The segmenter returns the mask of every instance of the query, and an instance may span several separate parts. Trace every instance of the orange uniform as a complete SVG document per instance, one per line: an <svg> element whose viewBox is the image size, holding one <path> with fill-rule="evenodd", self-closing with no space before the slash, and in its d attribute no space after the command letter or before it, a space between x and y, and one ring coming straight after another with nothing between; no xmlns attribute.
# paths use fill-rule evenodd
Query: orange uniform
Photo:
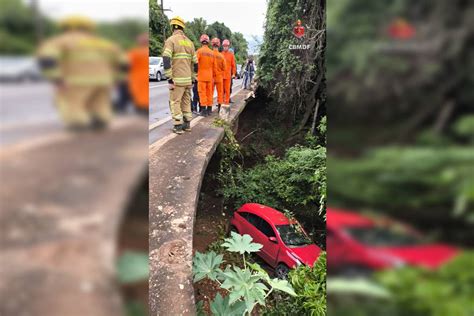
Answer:
<svg viewBox="0 0 474 316"><path fill-rule="evenodd" d="M130 70L128 80L129 90L132 96L135 105L142 109L148 109L149 103L149 82L147 76L149 59L148 58L148 47L138 47L133 49L128 53L129 65Z"/></svg>
<svg viewBox="0 0 474 316"><path fill-rule="evenodd" d="M236 75L236 68L235 57L233 53L229 51L223 51L222 54L223 55L226 62L226 69L223 76L224 96L224 103L229 105L230 99L231 78Z"/></svg>
<svg viewBox="0 0 474 316"><path fill-rule="evenodd" d="M198 70L197 74L198 86L198 92L201 106L212 106L213 98L213 80L215 69L215 58L214 53L208 46L204 46L200 48L196 52L198 63Z"/></svg>
<svg viewBox="0 0 474 316"><path fill-rule="evenodd" d="M217 94L218 104L220 104L224 103L223 77L226 70L226 62L224 56L219 52L217 48L216 48L212 51L214 52L215 60L215 67L214 80L214 84L217 90Z"/></svg>

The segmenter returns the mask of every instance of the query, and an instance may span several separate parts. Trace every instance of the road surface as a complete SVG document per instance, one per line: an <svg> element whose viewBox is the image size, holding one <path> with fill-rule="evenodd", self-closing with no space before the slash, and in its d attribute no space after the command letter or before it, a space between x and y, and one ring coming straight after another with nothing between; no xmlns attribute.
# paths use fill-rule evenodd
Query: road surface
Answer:
<svg viewBox="0 0 474 316"><path fill-rule="evenodd" d="M155 82L157 81L150 81L149 90L150 109L149 116L149 128L150 132L149 139L149 143L151 144L169 134L172 126L169 108L169 93L167 81ZM232 93L237 92L241 87L242 79L234 79ZM213 97L217 96L216 90Z"/></svg>
<svg viewBox="0 0 474 316"><path fill-rule="evenodd" d="M30 82L26 83L0 83L0 145L3 146L19 142L25 139L37 138L49 134L61 131L63 127L53 103L53 93L52 86L45 82Z"/></svg>
<svg viewBox="0 0 474 316"><path fill-rule="evenodd" d="M0 147L7 147L21 143L25 141L33 141L48 138L48 136L64 133L65 129L54 104L54 93L52 85L45 81L39 82L11 83L0 83ZM130 115L126 115L122 118L131 117ZM112 95L114 98L115 91Z"/></svg>

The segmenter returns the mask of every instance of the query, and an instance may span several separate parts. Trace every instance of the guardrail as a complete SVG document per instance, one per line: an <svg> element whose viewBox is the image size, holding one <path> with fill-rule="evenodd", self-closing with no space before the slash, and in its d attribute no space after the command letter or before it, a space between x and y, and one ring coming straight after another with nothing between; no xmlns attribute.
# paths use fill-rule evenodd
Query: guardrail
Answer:
<svg viewBox="0 0 474 316"><path fill-rule="evenodd" d="M211 126L214 116L200 119L199 123L193 125L192 132L177 136L173 136L160 142L150 150L149 164L150 182L149 218L150 230L149 243L150 255L149 303L151 315L195 315L195 303L192 277L193 233L195 216L201 184L208 164L218 145L224 136L224 128ZM242 90L232 97L235 102L232 106L228 121L236 128L238 121L238 117L245 107L248 91Z"/></svg>
<svg viewBox="0 0 474 316"><path fill-rule="evenodd" d="M3 149L0 153L0 163L2 182L0 189L1 210L0 215L0 267L0 295L2 301L0 315L48 315L52 316L117 315L124 314L116 277L115 266L118 231L128 202L135 187L142 183L147 164L146 119L130 118L118 122L109 130L99 133L87 132L76 136L65 132L27 145Z"/></svg>

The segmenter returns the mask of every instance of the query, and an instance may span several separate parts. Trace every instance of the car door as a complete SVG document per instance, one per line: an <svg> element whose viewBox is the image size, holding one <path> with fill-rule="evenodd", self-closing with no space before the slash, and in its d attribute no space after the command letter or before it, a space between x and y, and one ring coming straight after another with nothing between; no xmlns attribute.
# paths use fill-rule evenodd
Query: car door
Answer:
<svg viewBox="0 0 474 316"><path fill-rule="evenodd" d="M260 220L260 217L252 213L247 213L245 217L248 223L248 225L246 225L246 231L241 233L243 234L245 233L251 236L253 240L254 241L255 241L258 233L259 232L257 228L258 225Z"/></svg>
<svg viewBox="0 0 474 316"><path fill-rule="evenodd" d="M239 232L241 235L245 234L249 234L249 227L253 225L249 222L249 213L245 212L238 212L237 214L243 218L245 220L239 220L238 222L240 223L239 228Z"/></svg>
<svg viewBox="0 0 474 316"><path fill-rule="evenodd" d="M342 266L346 263L346 255L349 250L345 244L342 239L336 232L331 229L327 229L326 244L326 249L331 249L327 253L327 265L328 271L334 272L338 270Z"/></svg>
<svg viewBox="0 0 474 316"><path fill-rule="evenodd" d="M279 253L280 247L278 239L276 238L276 234L271 224L262 218L261 217L257 227L259 231L258 238L257 242L263 245L261 251L261 257L269 264L274 268L278 262L277 261ZM271 237L275 237L273 241L270 240Z"/></svg>

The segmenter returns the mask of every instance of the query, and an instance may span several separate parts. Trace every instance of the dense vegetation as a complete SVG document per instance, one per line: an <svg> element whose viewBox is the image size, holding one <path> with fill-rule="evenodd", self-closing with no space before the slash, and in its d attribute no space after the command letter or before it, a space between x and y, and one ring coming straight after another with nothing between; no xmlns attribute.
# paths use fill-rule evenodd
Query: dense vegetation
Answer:
<svg viewBox="0 0 474 316"><path fill-rule="evenodd" d="M470 15L466 9L467 3L461 1L443 2L419 1L415 4L405 0L393 0L385 3L360 1L339 1L330 4L328 12L328 34L332 49L328 53L328 83L331 87L329 97L332 106L330 112L330 142L329 177L332 202L351 208L363 207L396 214L417 224L438 230L442 238L469 244L468 240L472 240L472 230L466 229L469 222L474 224L474 194L473 171L474 160L472 118L474 96L469 88L474 80L469 54L472 31L468 26ZM392 38L387 31L391 24L401 18L405 19L417 30L413 39L402 40ZM450 227L463 228L453 232Z"/></svg>
<svg viewBox="0 0 474 316"><path fill-rule="evenodd" d="M297 296L288 281L270 277L266 271L261 268L259 264L255 263L250 260L249 255L258 251L262 248L261 244L253 243L252 238L248 235L242 235L232 232L231 237L225 239L218 249L220 250L221 254L211 251L203 254L196 251L193 261L193 268L194 282L198 282L204 279L207 279L217 284L224 291L226 295L217 294L212 302L208 302L212 315L217 316L231 316L252 315L254 311L266 305L266 300L274 291L286 293L292 296ZM225 265L224 254L226 252L241 256L241 262L232 261L232 266L229 265L225 266L225 270L220 269ZM203 307L205 302L201 301L198 306L199 314L204 313Z"/></svg>
<svg viewBox="0 0 474 316"><path fill-rule="evenodd" d="M318 315L326 315L327 308L326 299L326 254L322 253L316 262L314 267L300 266L294 270L290 271L288 280L294 290L296 295L292 296L283 296L279 294L274 294L271 298L268 308L264 311L263 315L270 316L278 316L305 315L313 316Z"/></svg>
<svg viewBox="0 0 474 316"><path fill-rule="evenodd" d="M474 314L474 305L472 299L474 296L474 252L466 252L444 266L437 271L407 267L403 269L395 271L388 271L378 275L378 281L390 291L393 302L398 311L398 315L403 315L422 316L427 315L440 316L447 315L468 316Z"/></svg>
<svg viewBox="0 0 474 316"><path fill-rule="evenodd" d="M13 55L18 54L31 54L35 49L37 41L37 34L35 28L35 20L32 8L28 7L22 0L1 0L2 9L0 12L0 54L9 54ZM55 31L55 27L53 23L45 17L41 16L41 23L43 26L44 35L47 36L51 34Z"/></svg>
<svg viewBox="0 0 474 316"><path fill-rule="evenodd" d="M269 0L266 19L264 40L260 50L259 59L259 67L257 73L262 90L272 98L274 103L270 110L274 112L272 118L288 122L296 133L308 127L316 127L325 110L323 104L325 100L325 66L324 62L325 38L325 1L314 1L310 0L298 1ZM299 18L306 28L306 35L301 39L297 39L292 32L294 25ZM309 49L293 50L288 49L290 44L302 44L309 45Z"/></svg>
<svg viewBox="0 0 474 316"><path fill-rule="evenodd" d="M464 247L473 245L474 195L473 171L474 161L472 116L474 96L471 87L474 79L472 70L472 4L465 1L392 0L388 1L344 0L328 2L328 41L331 47L327 50L329 119L328 171L329 203L355 210L367 209L403 220L442 242L448 242ZM396 315L468 315L473 313L469 300L472 296L472 254L465 253L437 271L408 267L391 271L380 272L375 280L391 294L388 298L374 298L371 294L343 295L328 288L328 308L336 315L369 315L373 314ZM412 38L393 38L388 29L400 21L409 25L415 30Z"/></svg>
<svg viewBox="0 0 474 316"><path fill-rule="evenodd" d="M229 39L235 54L237 63L242 64L247 58L248 43L240 32L232 32L224 23L216 22L209 24L202 18L196 18L192 21L186 21L185 33L188 37L193 42L196 49L200 47L199 39L202 34L207 34L210 38L217 37L222 40ZM150 41L150 56L161 56L164 41L163 35L164 33L168 38L171 34L168 17L162 13L161 8L156 1L149 0L150 6L150 21L149 25Z"/></svg>
<svg viewBox="0 0 474 316"><path fill-rule="evenodd" d="M331 47L327 55L329 95L333 110L329 116L333 125L332 146L341 146L351 142L336 136L343 134L348 135L350 130L365 138L366 142L379 144L389 141L410 141L419 133L429 129L438 135L449 132L449 125L459 117L473 110L474 98L471 87L474 81L472 50L472 29L469 25L472 15L471 2L457 0L448 2L424 0L414 2L407 0L373 1L361 0L353 1L343 0L328 2L328 41ZM402 40L391 37L387 29L399 19L404 19L414 27L416 33L412 39ZM365 127L380 130L380 133L363 133L358 130Z"/></svg>
<svg viewBox="0 0 474 316"><path fill-rule="evenodd" d="M58 25L52 20L40 13L38 18L41 22L41 30L38 30L33 9L20 0L2 0L2 9L0 12L0 54L9 55L27 55L35 52L40 36L44 39L59 32ZM125 49L130 48L136 44L136 36L141 33L146 32L146 21L130 19L125 19L114 22L99 22L97 26L97 33L113 41Z"/></svg>
<svg viewBox="0 0 474 316"><path fill-rule="evenodd" d="M265 34L258 59L256 98L247 104L246 110L241 114L237 138L227 126L218 121L217 125L225 125L226 137L219 147L220 166L216 177L219 183L218 189L228 209L233 209L247 202L258 202L275 208L299 220L317 244L325 248L326 166L326 128L325 105L324 62L325 33L324 28L324 1L297 1L269 0L268 4ZM294 296L287 292L272 292L259 306L259 315L326 315L326 259L323 251L314 267L299 267L290 273L289 284L294 291ZM301 19L308 30L307 37L300 41L291 33L297 19ZM308 44L309 50L289 50L289 44ZM216 299L222 300L218 295Z"/></svg>

